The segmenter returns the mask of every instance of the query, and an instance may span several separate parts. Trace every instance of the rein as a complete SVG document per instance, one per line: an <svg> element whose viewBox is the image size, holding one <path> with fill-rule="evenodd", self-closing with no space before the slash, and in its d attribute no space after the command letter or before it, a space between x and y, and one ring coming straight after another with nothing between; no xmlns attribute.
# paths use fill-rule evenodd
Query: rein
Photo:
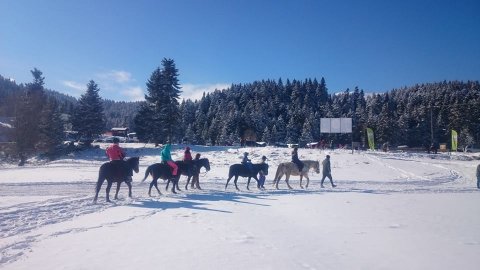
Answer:
<svg viewBox="0 0 480 270"><path fill-rule="evenodd" d="M207 175L208 171L205 171L203 174L201 173L198 174L201 175L203 177Z"/></svg>

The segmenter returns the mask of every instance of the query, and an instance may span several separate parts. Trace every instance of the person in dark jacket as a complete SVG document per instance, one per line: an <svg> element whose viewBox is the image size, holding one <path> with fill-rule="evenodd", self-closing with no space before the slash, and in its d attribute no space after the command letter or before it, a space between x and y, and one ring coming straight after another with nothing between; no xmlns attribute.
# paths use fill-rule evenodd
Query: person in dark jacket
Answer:
<svg viewBox="0 0 480 270"><path fill-rule="evenodd" d="M248 157L248 152L245 152L241 163L249 170L252 175L253 172L253 167L251 161Z"/></svg>
<svg viewBox="0 0 480 270"><path fill-rule="evenodd" d="M291 155L292 155L292 162L296 164L298 168L299 171L303 171L302 170L304 166L303 162L300 161L298 157L298 147L294 147L294 148Z"/></svg>
<svg viewBox="0 0 480 270"><path fill-rule="evenodd" d="M323 171L322 169L323 176L321 180L321 188L325 188L323 184L326 177L328 177L331 183L332 187L336 187L336 186L333 182L331 174L330 157L329 155L326 155L325 161L324 159L322 162Z"/></svg>
<svg viewBox="0 0 480 270"><path fill-rule="evenodd" d="M258 172L259 186L264 189L265 188L264 185L266 179L265 174L263 170L261 170ZM267 163L266 162L267 158L266 156L262 156L262 160L261 164Z"/></svg>
<svg viewBox="0 0 480 270"><path fill-rule="evenodd" d="M480 189L480 163L477 167L476 171L477 183L477 188Z"/></svg>

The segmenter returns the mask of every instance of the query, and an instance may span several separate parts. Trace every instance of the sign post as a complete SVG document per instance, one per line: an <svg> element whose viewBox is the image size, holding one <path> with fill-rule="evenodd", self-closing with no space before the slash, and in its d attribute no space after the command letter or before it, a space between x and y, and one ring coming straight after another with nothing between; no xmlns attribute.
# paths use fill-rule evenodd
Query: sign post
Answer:
<svg viewBox="0 0 480 270"><path fill-rule="evenodd" d="M351 135L351 139L352 155L353 153L353 143L352 122L352 118L321 118L320 125L320 132L323 133L350 133Z"/></svg>

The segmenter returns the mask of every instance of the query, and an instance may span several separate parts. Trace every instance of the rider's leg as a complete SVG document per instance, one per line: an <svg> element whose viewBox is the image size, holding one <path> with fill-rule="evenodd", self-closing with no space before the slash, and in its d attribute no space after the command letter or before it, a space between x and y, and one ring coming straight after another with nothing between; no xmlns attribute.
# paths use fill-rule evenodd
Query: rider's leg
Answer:
<svg viewBox="0 0 480 270"><path fill-rule="evenodd" d="M173 168L172 176L173 174L174 176L177 175L178 166L174 163L176 162L171 161L167 161L167 164Z"/></svg>

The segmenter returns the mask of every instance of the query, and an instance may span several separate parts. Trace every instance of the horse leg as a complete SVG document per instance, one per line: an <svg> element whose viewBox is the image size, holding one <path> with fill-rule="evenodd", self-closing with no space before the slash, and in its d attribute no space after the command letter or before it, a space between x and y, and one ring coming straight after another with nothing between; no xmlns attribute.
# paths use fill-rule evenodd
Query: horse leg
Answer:
<svg viewBox="0 0 480 270"><path fill-rule="evenodd" d="M154 185L159 195L163 195L162 194L159 188L158 187L158 178L157 178L155 179L154 180Z"/></svg>
<svg viewBox="0 0 480 270"><path fill-rule="evenodd" d="M261 189L259 180L258 179L256 175L252 177L257 181L257 188L260 189Z"/></svg>
<svg viewBox="0 0 480 270"><path fill-rule="evenodd" d="M105 178L101 176L98 177L100 178L98 178L95 190L95 196L93 202L96 203L98 198L98 194L104 181L105 181Z"/></svg>
<svg viewBox="0 0 480 270"><path fill-rule="evenodd" d="M247 190L249 190L249 186L251 178L252 177L248 177L247 186Z"/></svg>
<svg viewBox="0 0 480 270"><path fill-rule="evenodd" d="M129 190L129 198L132 198L132 187L131 182L126 182L127 185Z"/></svg>
<svg viewBox="0 0 480 270"><path fill-rule="evenodd" d="M228 184L232 177L231 175L227 180L225 187L225 191L227 188Z"/></svg>
<svg viewBox="0 0 480 270"><path fill-rule="evenodd" d="M286 182L289 189L293 189L289 184L289 180L290 174L287 173L286 176Z"/></svg>
<svg viewBox="0 0 480 270"><path fill-rule="evenodd" d="M189 175L187 178L187 183L186 181L185 189L188 190L188 186L191 178L193 176Z"/></svg>
<svg viewBox="0 0 480 270"><path fill-rule="evenodd" d="M306 179L307 179L307 183L305 188L307 189L309 185L309 179L308 175L305 175Z"/></svg>
<svg viewBox="0 0 480 270"><path fill-rule="evenodd" d="M175 179L172 179L173 184L172 185L172 191L171 189L172 193L176 194L177 193L175 189L176 187Z"/></svg>
<svg viewBox="0 0 480 270"><path fill-rule="evenodd" d="M121 183L122 182L117 182L116 192L115 195L114 199L117 200L118 198L118 194L120 189Z"/></svg>
<svg viewBox="0 0 480 270"><path fill-rule="evenodd" d="M239 189L237 184L238 176L239 175L235 175L234 183L237 191L240 191L240 189Z"/></svg>
<svg viewBox="0 0 480 270"><path fill-rule="evenodd" d="M300 186L303 190L304 188L302 182L303 178L303 174L300 174Z"/></svg>
<svg viewBox="0 0 480 270"><path fill-rule="evenodd" d="M169 180L168 178L167 183L165 190L169 190L168 189L170 182L170 178Z"/></svg>
<svg viewBox="0 0 480 270"><path fill-rule="evenodd" d="M107 183L106 194L106 200L107 202L111 202L109 198L109 194L112 184L112 182L107 180L108 184Z"/></svg>
<svg viewBox="0 0 480 270"><path fill-rule="evenodd" d="M195 184L197 189L202 190L202 189L199 184L199 176L197 176Z"/></svg>
<svg viewBox="0 0 480 270"><path fill-rule="evenodd" d="M274 183L277 190L279 189L278 185L279 185L280 180L283 176L283 174L279 174L278 178L276 179L274 179Z"/></svg>
<svg viewBox="0 0 480 270"><path fill-rule="evenodd" d="M180 177L179 175L178 179L176 179L174 183L175 183L175 186L177 191L181 191L180 187L179 189L179 183Z"/></svg>
<svg viewBox="0 0 480 270"><path fill-rule="evenodd" d="M190 188L195 188L195 177L197 176L193 175L192 178L192 183L190 183Z"/></svg>

